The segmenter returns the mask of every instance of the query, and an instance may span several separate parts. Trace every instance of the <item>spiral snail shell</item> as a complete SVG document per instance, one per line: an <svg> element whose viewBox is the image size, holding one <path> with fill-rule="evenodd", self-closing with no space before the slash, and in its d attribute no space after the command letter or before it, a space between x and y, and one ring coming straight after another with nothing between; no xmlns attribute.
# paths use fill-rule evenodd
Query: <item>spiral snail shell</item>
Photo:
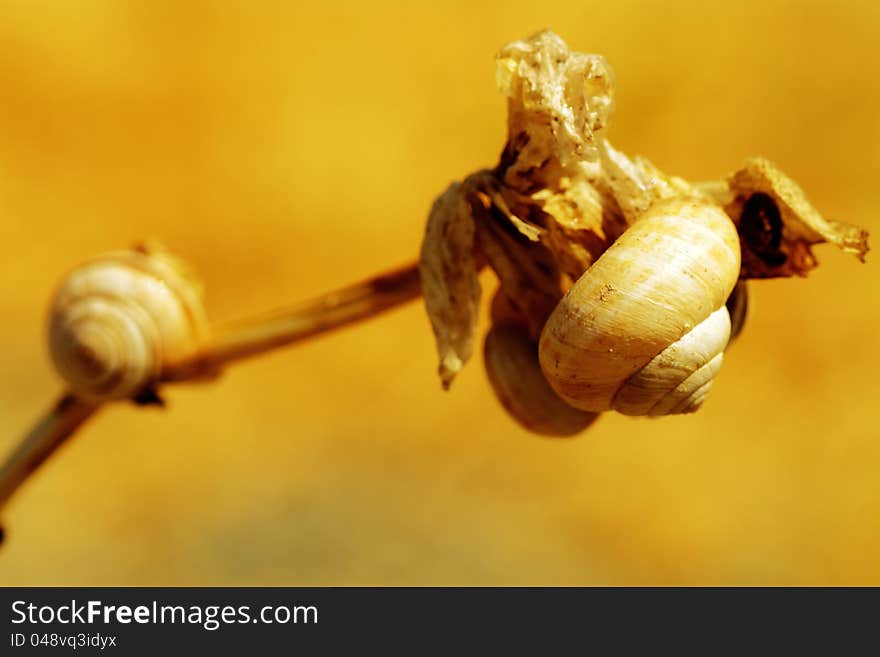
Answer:
<svg viewBox="0 0 880 657"><path fill-rule="evenodd" d="M156 380L165 365L179 361L195 354L208 335L208 324L199 291L176 258L162 251L133 250L110 253L92 260L72 270L58 288L51 305L49 321L49 342L51 358L57 370L75 394L88 400L105 401L135 397Z"/></svg>
<svg viewBox="0 0 880 657"><path fill-rule="evenodd" d="M599 412L613 409L628 415L661 415L694 411L702 404L720 367L732 326L725 304L738 279L740 267L740 244L735 226L718 205L696 198L671 198L656 202L574 283L551 314L541 334L539 345L540 366L553 390L569 404L585 411Z"/></svg>
<svg viewBox="0 0 880 657"><path fill-rule="evenodd" d="M526 321L516 313L503 293L498 292L492 301L492 326L485 338L483 355L486 372L495 396L513 419L525 429L544 435L560 437L571 436L581 432L596 419L599 415L574 408L561 399L549 385L540 368L537 343L530 335Z"/></svg>

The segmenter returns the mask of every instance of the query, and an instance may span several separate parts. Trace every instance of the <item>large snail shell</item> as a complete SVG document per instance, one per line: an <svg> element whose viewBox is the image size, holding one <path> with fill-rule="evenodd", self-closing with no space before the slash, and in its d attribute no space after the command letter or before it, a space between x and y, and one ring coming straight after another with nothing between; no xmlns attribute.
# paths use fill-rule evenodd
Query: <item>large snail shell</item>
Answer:
<svg viewBox="0 0 880 657"><path fill-rule="evenodd" d="M612 409L632 415L658 415L693 411L702 403L719 368L730 334L730 318L724 304L736 284L740 267L740 246L735 226L721 208L704 200L676 198L658 201L612 245L570 289L555 308L542 331L539 348L540 365L551 386L567 403L584 410L598 412Z"/></svg>
<svg viewBox="0 0 880 657"><path fill-rule="evenodd" d="M134 397L158 377L164 365L177 362L195 354L208 335L208 324L199 292L174 258L162 252L125 251L108 254L81 265L69 273L58 289L51 306L49 324L50 353L55 367L75 393L84 398L101 401Z"/></svg>

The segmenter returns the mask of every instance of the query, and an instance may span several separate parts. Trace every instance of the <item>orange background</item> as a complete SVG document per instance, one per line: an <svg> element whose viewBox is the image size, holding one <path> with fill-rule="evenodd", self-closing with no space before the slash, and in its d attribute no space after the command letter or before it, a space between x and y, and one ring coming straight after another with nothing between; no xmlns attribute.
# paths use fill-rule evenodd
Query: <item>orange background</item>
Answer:
<svg viewBox="0 0 880 657"><path fill-rule="evenodd" d="M494 86L494 53L505 43L551 26L576 50L605 53L618 75L617 109L610 137L626 153L642 153L669 172L698 180L724 176L750 155L766 155L800 182L821 212L880 232L876 184L880 163L880 6L877 2L490 2L396 3L29 2L6 0L0 11L0 451L11 447L62 387L48 364L43 335L47 299L63 272L90 256L154 235L190 261L204 279L211 317L229 319L288 304L413 258L430 203L449 181L496 160L504 139L505 106ZM167 412L117 405L99 415L19 493L3 515L10 535L0 554L2 584L643 584L880 583L880 442L878 265L872 253L865 266L827 246L817 250L823 266L808 279L754 283L754 312L703 410L694 416L653 421L607 416L577 439L556 441L527 434L512 423L493 399L478 356L447 395L439 389L433 339L418 303L366 325L236 367L215 384L169 389Z"/></svg>

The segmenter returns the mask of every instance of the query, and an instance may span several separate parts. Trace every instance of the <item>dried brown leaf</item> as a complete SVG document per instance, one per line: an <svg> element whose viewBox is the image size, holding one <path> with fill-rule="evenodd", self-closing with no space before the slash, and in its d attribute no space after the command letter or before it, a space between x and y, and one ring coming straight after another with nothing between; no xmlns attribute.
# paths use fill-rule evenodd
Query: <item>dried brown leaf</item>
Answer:
<svg viewBox="0 0 880 657"><path fill-rule="evenodd" d="M478 279L478 269L475 251L475 228L472 213L462 183L453 183L434 203L430 213L422 246L419 266L425 303L435 336L440 360L439 372L444 388L448 388L455 376L472 354L481 291Z"/></svg>
<svg viewBox="0 0 880 657"><path fill-rule="evenodd" d="M826 219L810 204L801 188L768 160L754 157L728 179L728 186L735 199L724 208L739 226L743 257L743 278L803 275L819 264L809 246L829 241L864 262L868 248L868 232L856 226Z"/></svg>
<svg viewBox="0 0 880 657"><path fill-rule="evenodd" d="M514 188L536 183L536 169L557 165L565 169L581 167L597 160L599 136L608 123L613 107L614 78L611 68L602 56L571 52L563 40L551 31L543 31L527 39L508 44L497 55L496 78L498 86L508 99L508 143L516 152L516 158L505 170L505 181Z"/></svg>

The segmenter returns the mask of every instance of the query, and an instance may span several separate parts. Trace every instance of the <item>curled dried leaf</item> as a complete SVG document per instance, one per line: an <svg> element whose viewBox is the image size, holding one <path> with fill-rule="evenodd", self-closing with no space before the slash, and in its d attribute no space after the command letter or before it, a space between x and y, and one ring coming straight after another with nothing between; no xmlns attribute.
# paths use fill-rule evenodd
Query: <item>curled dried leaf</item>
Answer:
<svg viewBox="0 0 880 657"><path fill-rule="evenodd" d="M600 151L603 175L625 219L627 225L633 224L656 201L673 197L690 196L697 194L693 186L683 179L665 174L646 158L639 156L632 158L613 148L607 140L603 140Z"/></svg>
<svg viewBox="0 0 880 657"><path fill-rule="evenodd" d="M823 242L830 242L863 261L868 250L867 231L855 226L826 219L812 206L799 186L770 162L762 158L753 158L729 178L728 184L733 200L724 208L737 224L742 248L742 278L764 278L797 275L804 275L819 264L810 247Z"/></svg>
<svg viewBox="0 0 880 657"><path fill-rule="evenodd" d="M573 280L577 279L626 228L626 221L603 174L599 156L602 145L602 134L608 124L613 104L613 72L601 56L573 53L555 33L545 31L506 46L497 57L498 86L508 99L508 139L498 167L478 185L485 210L477 216L478 242L506 291L528 318L533 333L537 333L551 310Z"/></svg>
<svg viewBox="0 0 880 657"><path fill-rule="evenodd" d="M514 215L508 207L498 182L486 173L478 173L465 180L475 201L472 206L476 230L476 243L479 250L498 277L504 292L527 322L533 337L537 338L547 318L561 297L567 285L556 263L555 255L540 239L545 229L538 230L539 239L534 239L529 230L522 227L523 221Z"/></svg>
<svg viewBox="0 0 880 657"><path fill-rule="evenodd" d="M481 291L478 279L478 267L474 248L475 228L472 213L462 183L453 183L435 202L430 213L422 246L419 267L424 298L436 340L440 361L439 372L444 388L448 388L463 365L471 357Z"/></svg>
<svg viewBox="0 0 880 657"><path fill-rule="evenodd" d="M556 165L565 169L582 167L585 163L597 160L599 136L609 121L613 106L614 80L611 68L602 56L572 52L560 37L547 29L527 39L508 44L497 55L496 78L498 86L508 99L508 143L516 153L516 159L506 169L506 182L517 189L523 182L527 187L535 183L535 170Z"/></svg>

